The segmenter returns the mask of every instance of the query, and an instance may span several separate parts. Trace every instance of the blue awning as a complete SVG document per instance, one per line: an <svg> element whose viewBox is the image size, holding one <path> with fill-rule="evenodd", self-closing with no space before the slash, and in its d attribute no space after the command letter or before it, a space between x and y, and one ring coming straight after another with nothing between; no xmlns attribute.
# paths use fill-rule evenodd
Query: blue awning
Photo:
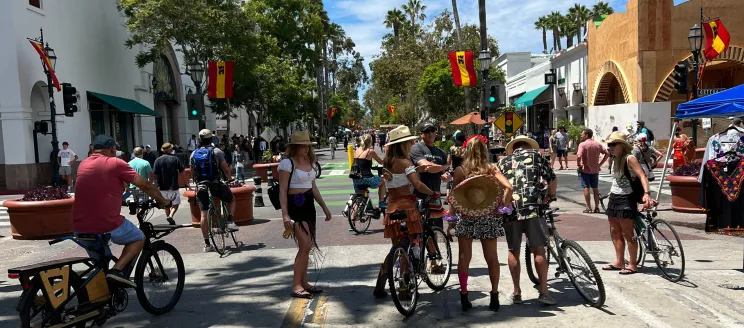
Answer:
<svg viewBox="0 0 744 328"><path fill-rule="evenodd" d="M687 118L714 117L727 117L744 115L744 84L739 86L717 93L680 104L676 113L676 118L681 119Z"/></svg>
<svg viewBox="0 0 744 328"><path fill-rule="evenodd" d="M514 102L514 106L518 108L523 107L528 107L533 105L535 98L536 98L549 88L549 84L544 86L527 92Z"/></svg>

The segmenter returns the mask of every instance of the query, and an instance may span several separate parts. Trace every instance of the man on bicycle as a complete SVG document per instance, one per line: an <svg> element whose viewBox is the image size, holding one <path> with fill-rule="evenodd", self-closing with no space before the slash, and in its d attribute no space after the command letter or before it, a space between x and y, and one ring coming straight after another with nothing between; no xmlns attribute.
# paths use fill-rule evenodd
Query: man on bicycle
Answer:
<svg viewBox="0 0 744 328"><path fill-rule="evenodd" d="M522 135L508 143L506 147L507 156L499 161L498 168L513 185L513 196L516 216L509 219L504 225L509 250L508 263L514 286L512 297L513 303L521 305L520 270L519 255L523 232L527 235L528 240L540 281L540 294L538 301L545 304L552 305L556 303L554 299L549 296L547 282L548 264L546 258L545 218L541 216L540 207L546 205L556 197L557 180L549 161L543 157L539 150L539 146L535 140Z"/></svg>
<svg viewBox="0 0 744 328"><path fill-rule="evenodd" d="M119 259L108 272L107 279L130 287L135 287L134 283L121 271L138 256L144 246L144 234L137 226L120 215L121 209L121 197L123 184L132 184L154 199L164 207L170 207L170 202L162 196L157 187L142 177L124 161L116 157L116 142L109 136L100 135L95 137L93 144L94 149L91 155L80 163L78 170L75 200L73 206L73 226L75 233L96 234L110 233L111 241L116 244L125 246ZM97 241L80 241L88 247L97 247Z"/></svg>
<svg viewBox="0 0 744 328"><path fill-rule="evenodd" d="M233 222L233 215L235 208L235 203L233 199L233 195L228 186L222 183L220 171L223 173L227 181L233 181L228 164L225 159L225 154L218 148L212 147L212 140L213 134L209 129L204 129L199 132L199 147L191 154L190 158L192 177L197 187L196 199L201 212L201 217L200 224L205 244L204 248L204 252L209 252L214 251L214 247L210 244L208 232L207 218L210 205L210 192L213 197L219 198L226 206L228 212L227 219L227 231L238 231L237 225Z"/></svg>

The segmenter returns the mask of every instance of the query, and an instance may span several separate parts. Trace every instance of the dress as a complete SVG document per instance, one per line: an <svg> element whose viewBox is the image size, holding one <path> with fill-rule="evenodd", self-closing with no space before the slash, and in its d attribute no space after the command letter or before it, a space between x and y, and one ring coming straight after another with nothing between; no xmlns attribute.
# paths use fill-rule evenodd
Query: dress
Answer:
<svg viewBox="0 0 744 328"><path fill-rule="evenodd" d="M744 160L740 159L729 162L722 162L712 159L705 163L701 184L700 205L706 209L706 218L705 231L711 233L717 233L731 235L744 235L744 215L740 214L744 206L744 197L739 196L744 178Z"/></svg>
<svg viewBox="0 0 744 328"><path fill-rule="evenodd" d="M676 167L683 165L685 160L683 150L684 142L682 141L676 141L673 146L674 151L673 156L673 166Z"/></svg>

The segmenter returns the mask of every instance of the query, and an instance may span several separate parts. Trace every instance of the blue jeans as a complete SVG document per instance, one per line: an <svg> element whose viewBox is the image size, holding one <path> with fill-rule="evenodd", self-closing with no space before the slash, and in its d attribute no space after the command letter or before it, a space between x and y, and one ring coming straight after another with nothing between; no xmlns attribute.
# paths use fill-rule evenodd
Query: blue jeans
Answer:
<svg viewBox="0 0 744 328"><path fill-rule="evenodd" d="M241 180L245 180L244 173L244 167L236 167L236 179Z"/></svg>

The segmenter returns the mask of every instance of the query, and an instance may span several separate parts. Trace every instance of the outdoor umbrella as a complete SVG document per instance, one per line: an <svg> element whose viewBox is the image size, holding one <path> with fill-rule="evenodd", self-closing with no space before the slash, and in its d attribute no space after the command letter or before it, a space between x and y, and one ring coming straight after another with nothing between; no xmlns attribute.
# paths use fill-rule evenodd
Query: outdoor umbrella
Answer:
<svg viewBox="0 0 744 328"><path fill-rule="evenodd" d="M481 119L480 114L479 112L472 112L450 123L452 125L459 125L474 124L481 125L486 123ZM496 120L492 117L488 117L489 122L493 122Z"/></svg>

